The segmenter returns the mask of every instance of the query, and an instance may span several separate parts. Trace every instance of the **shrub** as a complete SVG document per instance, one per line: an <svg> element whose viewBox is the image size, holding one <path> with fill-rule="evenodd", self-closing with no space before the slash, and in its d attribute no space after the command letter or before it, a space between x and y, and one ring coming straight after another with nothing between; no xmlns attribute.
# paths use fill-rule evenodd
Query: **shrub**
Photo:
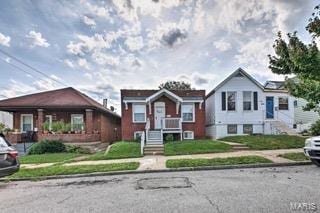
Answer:
<svg viewBox="0 0 320 213"><path fill-rule="evenodd" d="M312 135L320 135L320 120L318 120L313 124L311 126L310 131Z"/></svg>
<svg viewBox="0 0 320 213"><path fill-rule="evenodd" d="M47 121L45 122L44 122L42 126L43 126L43 130L45 131L49 131L50 129L49 130L50 125L48 121Z"/></svg>
<svg viewBox="0 0 320 213"><path fill-rule="evenodd" d="M85 154L89 154L91 153L89 149L74 145L68 144L69 145L65 145L66 148L66 152L71 153Z"/></svg>
<svg viewBox="0 0 320 213"><path fill-rule="evenodd" d="M173 134L167 134L165 138L165 141L174 141L174 139Z"/></svg>
<svg viewBox="0 0 320 213"><path fill-rule="evenodd" d="M53 153L58 153L67 151L65 146L61 140L44 140L40 142L33 145L30 149L28 154L32 155L35 154Z"/></svg>
<svg viewBox="0 0 320 213"><path fill-rule="evenodd" d="M0 124L0 133L2 133L3 132L5 128L5 124L1 123Z"/></svg>
<svg viewBox="0 0 320 213"><path fill-rule="evenodd" d="M53 122L52 125L52 130L53 132L62 133L64 129L64 122L60 121L56 121L58 122Z"/></svg>
<svg viewBox="0 0 320 213"><path fill-rule="evenodd" d="M69 123L65 123L67 124L64 124L63 128L63 132L70 132L71 130L71 124Z"/></svg>

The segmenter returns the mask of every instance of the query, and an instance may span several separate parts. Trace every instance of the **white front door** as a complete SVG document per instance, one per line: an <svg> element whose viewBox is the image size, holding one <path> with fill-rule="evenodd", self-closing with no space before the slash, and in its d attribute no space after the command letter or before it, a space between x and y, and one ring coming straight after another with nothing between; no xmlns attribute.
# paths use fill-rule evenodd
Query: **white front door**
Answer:
<svg viewBox="0 0 320 213"><path fill-rule="evenodd" d="M164 117L165 119L165 103L163 102L155 102L154 105L155 112L154 114L155 120L154 118L155 124L155 129L161 129L161 122Z"/></svg>

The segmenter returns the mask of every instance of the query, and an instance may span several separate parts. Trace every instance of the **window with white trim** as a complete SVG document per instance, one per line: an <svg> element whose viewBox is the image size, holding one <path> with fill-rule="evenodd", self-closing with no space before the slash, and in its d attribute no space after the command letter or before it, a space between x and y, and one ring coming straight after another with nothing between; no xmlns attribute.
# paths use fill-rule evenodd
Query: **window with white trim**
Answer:
<svg viewBox="0 0 320 213"><path fill-rule="evenodd" d="M244 111L249 110L253 109L252 108L252 92L250 91L243 91L243 109Z"/></svg>
<svg viewBox="0 0 320 213"><path fill-rule="evenodd" d="M33 115L31 114L22 114L21 117L21 131L23 132L32 131L33 129Z"/></svg>
<svg viewBox="0 0 320 213"><path fill-rule="evenodd" d="M288 97L284 97L286 96L282 97L279 97L278 100L279 101L278 105L278 109L281 110L288 110L288 106L289 102L288 101Z"/></svg>
<svg viewBox="0 0 320 213"><path fill-rule="evenodd" d="M236 109L236 92L227 92L227 110L230 111L235 111Z"/></svg>
<svg viewBox="0 0 320 213"><path fill-rule="evenodd" d="M190 139L194 139L194 132L192 131L184 131L183 134L183 139L187 139L186 140Z"/></svg>
<svg viewBox="0 0 320 213"><path fill-rule="evenodd" d="M237 125L235 124L228 124L227 127L227 133L230 134L237 134Z"/></svg>
<svg viewBox="0 0 320 213"><path fill-rule="evenodd" d="M83 114L72 114L71 117L71 130L74 131L80 131L84 130L84 119Z"/></svg>
<svg viewBox="0 0 320 213"><path fill-rule="evenodd" d="M144 104L133 104L133 122L146 122L146 105Z"/></svg>
<svg viewBox="0 0 320 213"><path fill-rule="evenodd" d="M134 134L134 140L139 140L140 142L142 135L143 131L135 131Z"/></svg>
<svg viewBox="0 0 320 213"><path fill-rule="evenodd" d="M253 134L253 125L251 124L243 124L243 134Z"/></svg>
<svg viewBox="0 0 320 213"><path fill-rule="evenodd" d="M191 104L183 104L181 105L182 121L185 122L194 122L194 105L193 103Z"/></svg>

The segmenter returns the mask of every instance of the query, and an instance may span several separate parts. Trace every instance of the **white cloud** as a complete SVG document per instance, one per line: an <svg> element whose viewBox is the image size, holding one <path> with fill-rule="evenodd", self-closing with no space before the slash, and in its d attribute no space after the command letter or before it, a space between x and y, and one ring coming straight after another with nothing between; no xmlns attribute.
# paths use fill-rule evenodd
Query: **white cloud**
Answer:
<svg viewBox="0 0 320 213"><path fill-rule="evenodd" d="M109 19L111 18L110 15L110 10L104 7L100 7L96 5L92 4L91 3L86 1L85 4L86 8L90 11L89 12L99 17L101 17ZM83 4L83 1L82 2Z"/></svg>
<svg viewBox="0 0 320 213"><path fill-rule="evenodd" d="M6 46L9 47L10 46L10 42L11 40L10 36L5 36L4 34L0 33L0 45Z"/></svg>
<svg viewBox="0 0 320 213"><path fill-rule="evenodd" d="M66 59L63 61L68 67L73 68L75 67L74 63L70 60L68 59Z"/></svg>
<svg viewBox="0 0 320 213"><path fill-rule="evenodd" d="M213 45L216 46L214 47L221 51L226 51L232 48L231 44L227 42L222 39L214 42L213 41Z"/></svg>
<svg viewBox="0 0 320 213"><path fill-rule="evenodd" d="M95 34L94 36L78 35L79 42L70 41L68 45L67 46L67 51L72 54L77 55L84 55L93 51L94 50L99 50L105 48L110 48L113 40L108 39L108 37L105 37L101 34Z"/></svg>
<svg viewBox="0 0 320 213"><path fill-rule="evenodd" d="M144 47L143 38L140 36L136 36L138 37L128 37L125 42L126 46L132 51L136 51L142 49Z"/></svg>
<svg viewBox="0 0 320 213"><path fill-rule="evenodd" d="M79 58L77 62L79 66L79 67L89 70L90 69L89 64L85 58Z"/></svg>
<svg viewBox="0 0 320 213"><path fill-rule="evenodd" d="M92 59L97 63L100 65L106 65L115 66L119 65L119 57L110 55L108 54L103 53L100 51L95 51L92 55Z"/></svg>
<svg viewBox="0 0 320 213"><path fill-rule="evenodd" d="M45 47L45 48L50 46L50 45L45 38L43 38L41 33L40 32L30 31L26 37L30 39L31 43L31 47L39 46L41 47Z"/></svg>
<svg viewBox="0 0 320 213"><path fill-rule="evenodd" d="M83 19L84 24L89 25L87 26L95 27L96 25L96 23L94 19L87 17L89 16L84 16Z"/></svg>

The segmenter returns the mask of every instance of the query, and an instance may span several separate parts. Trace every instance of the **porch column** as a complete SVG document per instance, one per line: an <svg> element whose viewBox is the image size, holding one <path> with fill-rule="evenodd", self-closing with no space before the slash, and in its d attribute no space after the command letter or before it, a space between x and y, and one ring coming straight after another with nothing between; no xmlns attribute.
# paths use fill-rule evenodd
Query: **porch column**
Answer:
<svg viewBox="0 0 320 213"><path fill-rule="evenodd" d="M43 124L43 109L39 109L37 110L38 112L38 117L37 122L38 122L37 126L38 130L38 134L42 134L43 130L42 128Z"/></svg>
<svg viewBox="0 0 320 213"><path fill-rule="evenodd" d="M86 111L86 119L85 123L86 133L92 134L93 132L93 110L89 109L84 110Z"/></svg>

